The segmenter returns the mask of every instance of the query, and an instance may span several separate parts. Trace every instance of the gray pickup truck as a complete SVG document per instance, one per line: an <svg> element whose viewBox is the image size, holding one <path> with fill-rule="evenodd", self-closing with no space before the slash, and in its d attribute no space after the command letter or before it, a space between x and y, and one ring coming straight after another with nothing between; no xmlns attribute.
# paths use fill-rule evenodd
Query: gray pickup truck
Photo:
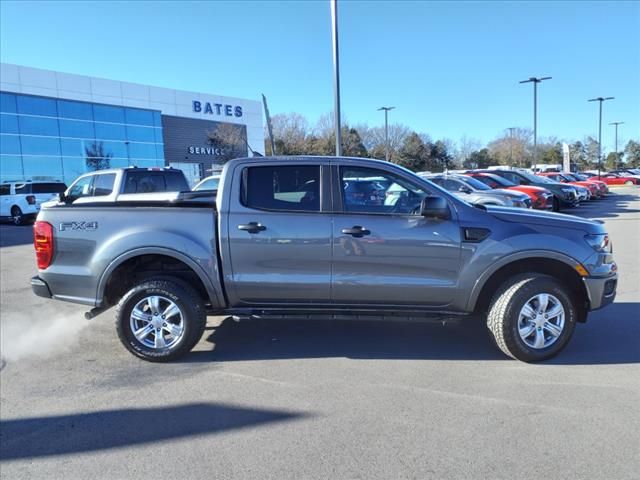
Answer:
<svg viewBox="0 0 640 480"><path fill-rule="evenodd" d="M92 306L89 317L117 304L116 325L122 344L135 355L150 361L170 361L188 352L203 335L207 313L242 317L321 314L331 317L421 318L442 321L453 318L485 321L499 348L513 358L529 362L547 359L558 353L568 342L577 322L585 322L588 312L613 302L618 278L609 238L601 223L560 214L504 207L470 205L436 185L396 165L382 161L334 157L271 157L232 160L225 165L217 191L130 197L125 201L44 204L33 230L39 274L30 282L36 295ZM357 183L375 184L375 194L351 186Z"/></svg>

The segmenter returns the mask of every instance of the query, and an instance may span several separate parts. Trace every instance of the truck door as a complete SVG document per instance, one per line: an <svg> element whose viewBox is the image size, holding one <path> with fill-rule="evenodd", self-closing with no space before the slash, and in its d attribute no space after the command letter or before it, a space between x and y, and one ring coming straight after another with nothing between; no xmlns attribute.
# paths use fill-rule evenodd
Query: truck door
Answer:
<svg viewBox="0 0 640 480"><path fill-rule="evenodd" d="M230 303L235 306L242 304L287 304L330 303L332 217L322 200L323 185L321 172L329 169L316 164L280 164L269 165L266 159L257 164L240 165L233 172L233 177L224 182L219 195L225 195L229 211L220 213L223 217L226 213L226 243L227 253L223 252L223 269ZM227 187L231 188L230 195L225 192Z"/></svg>
<svg viewBox="0 0 640 480"><path fill-rule="evenodd" d="M443 307L451 302L457 287L461 252L460 230L453 207L451 218L447 220L426 218L420 215L420 203L426 194L438 194L435 188L433 193L420 180L379 169L340 165L331 170L341 191L336 194L338 203L333 228L334 241L333 252L332 300L334 304L371 306L376 304L409 305Z"/></svg>

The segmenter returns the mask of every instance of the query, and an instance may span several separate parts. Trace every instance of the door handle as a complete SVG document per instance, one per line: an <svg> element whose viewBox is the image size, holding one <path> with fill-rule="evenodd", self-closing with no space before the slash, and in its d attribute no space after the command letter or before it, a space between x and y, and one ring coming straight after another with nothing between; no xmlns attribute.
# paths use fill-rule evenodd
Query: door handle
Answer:
<svg viewBox="0 0 640 480"><path fill-rule="evenodd" d="M247 224L242 224L238 225L238 229L241 230L246 231L251 234L258 233L262 231L266 230L266 227L256 222L251 222Z"/></svg>
<svg viewBox="0 0 640 480"><path fill-rule="evenodd" d="M351 228L343 228L341 231L343 234L350 235L356 238L360 238L366 235L370 235L371 234L370 230L367 229L361 226L355 226Z"/></svg>

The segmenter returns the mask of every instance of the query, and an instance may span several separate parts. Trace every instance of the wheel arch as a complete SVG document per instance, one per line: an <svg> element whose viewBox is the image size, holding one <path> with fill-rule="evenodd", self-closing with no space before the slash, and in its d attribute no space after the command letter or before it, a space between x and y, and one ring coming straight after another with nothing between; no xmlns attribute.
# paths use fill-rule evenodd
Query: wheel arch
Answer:
<svg viewBox="0 0 640 480"><path fill-rule="evenodd" d="M585 322L589 307L589 298L587 290L582 278L575 269L581 263L570 257L553 251L537 251L535 252L521 252L504 259L485 272L476 282L468 299L467 310L479 313L486 312L493 294L507 279L522 273L538 273L548 275L560 280L571 289L571 294L576 296L577 300L575 305L578 311L578 321Z"/></svg>
<svg viewBox="0 0 640 480"><path fill-rule="evenodd" d="M224 307L224 297L220 285L214 285L210 278L202 267L192 259L183 253L164 247L146 247L129 251L120 255L109 264L100 277L97 288L96 297L96 306L114 305L115 297L121 297L124 289L134 281L151 276L173 276L189 283L201 294L205 303L210 303L213 309ZM136 274L129 276L125 274L133 273L135 267L141 267ZM156 270L158 263L161 267L161 271ZM117 282L125 275L122 282Z"/></svg>

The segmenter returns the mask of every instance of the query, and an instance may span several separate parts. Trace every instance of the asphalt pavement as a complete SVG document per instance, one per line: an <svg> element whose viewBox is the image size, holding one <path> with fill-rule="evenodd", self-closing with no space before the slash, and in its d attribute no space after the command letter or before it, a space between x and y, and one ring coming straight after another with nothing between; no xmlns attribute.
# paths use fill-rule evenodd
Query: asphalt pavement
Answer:
<svg viewBox="0 0 640 480"><path fill-rule="evenodd" d="M618 188L606 199L578 207L569 213L603 220L611 236L620 274L616 303L591 315L587 324L578 326L570 345L556 359L532 366L506 358L495 348L481 323L440 326L431 324L294 320L236 322L228 318L210 317L206 333L194 352L174 364L152 364L134 358L118 343L112 310L90 321L83 320L84 307L37 298L30 292L29 279L36 271L29 227L0 226L0 318L3 363L0 373L0 477L9 479L54 478L77 479L153 478L160 479L402 479L511 479L518 478L577 479L638 479L640 472L640 187Z"/></svg>

